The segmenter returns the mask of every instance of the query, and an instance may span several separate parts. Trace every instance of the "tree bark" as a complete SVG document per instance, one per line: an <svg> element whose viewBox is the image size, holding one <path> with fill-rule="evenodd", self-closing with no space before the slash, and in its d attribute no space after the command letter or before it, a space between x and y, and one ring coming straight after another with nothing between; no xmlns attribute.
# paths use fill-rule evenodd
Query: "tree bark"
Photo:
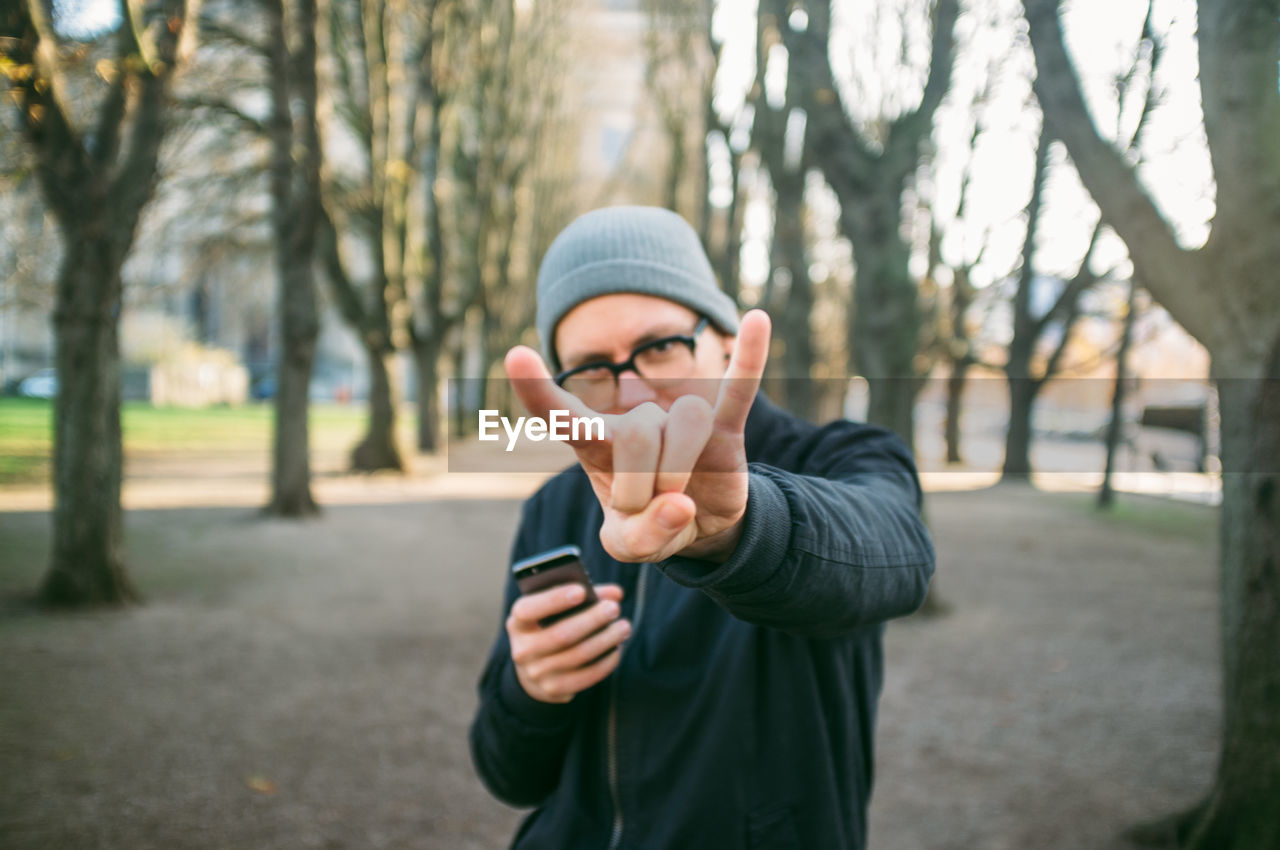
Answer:
<svg viewBox="0 0 1280 850"><path fill-rule="evenodd" d="M963 407L963 397L967 379L967 374L970 364L967 359L959 358L952 361L947 381L947 391L945 411L944 438L946 453L946 463L951 464L961 464L963 460L960 450L960 419Z"/></svg>
<svg viewBox="0 0 1280 850"><path fill-rule="evenodd" d="M1280 644L1280 339L1275 339L1263 379L1239 379L1235 370L1216 369L1222 426L1223 499L1220 534L1224 711L1223 743L1216 782L1205 809L1185 844L1191 850L1236 850L1280 846L1280 666L1275 655Z"/></svg>
<svg viewBox="0 0 1280 850"><path fill-rule="evenodd" d="M1008 348L1008 358L1005 370L1009 386L1010 418L1006 436L1005 460L1002 470L1002 480L1017 478L1025 480L1030 474L1031 415L1039 385L1031 379L1031 362L1039 335L1037 324L1030 312L1031 296L1035 281L1035 251L1045 182L1047 177L1049 148L1052 140L1046 128L1042 127L1037 145L1031 195L1026 210L1027 221L1022 254L1022 264L1013 303L1014 321L1013 338Z"/></svg>
<svg viewBox="0 0 1280 850"><path fill-rule="evenodd" d="M443 425L440 401L440 389L439 366L440 346L434 337L429 336L418 341L414 348L414 360L416 372L418 414L418 447L421 452L432 453L439 451Z"/></svg>
<svg viewBox="0 0 1280 850"><path fill-rule="evenodd" d="M917 284L908 271L909 250L901 236L901 184L877 187L874 193L842 209L843 230L852 238L856 263L854 297L851 302L850 371L867 379L869 392L867 422L889 428L910 446L914 446L914 404L917 386L914 361L918 346Z"/></svg>
<svg viewBox="0 0 1280 850"><path fill-rule="evenodd" d="M1120 345L1116 357L1116 374L1110 415L1105 438L1105 464L1102 484L1099 491L1098 504L1099 509L1109 508L1114 503L1114 492L1111 481L1115 466L1116 456L1124 427L1123 412L1128 375L1127 362L1136 315L1136 296L1138 289L1136 279L1131 279L1126 313L1122 325Z"/></svg>
<svg viewBox="0 0 1280 850"><path fill-rule="evenodd" d="M402 472L404 465L396 438L396 416L398 395L390 366L395 354L371 347L367 349L370 380L369 411L368 431L361 441L351 452L351 465L353 469L361 471L393 470Z"/></svg>
<svg viewBox="0 0 1280 850"><path fill-rule="evenodd" d="M1030 449L1032 434L1031 419L1038 384L1026 375L1009 375L1008 380L1010 403L1010 418L1006 436L1005 456L1000 480L1027 480L1031 472Z"/></svg>
<svg viewBox="0 0 1280 850"><path fill-rule="evenodd" d="M264 511L275 516L300 517L319 512L310 490L309 426L309 390L319 325L314 269L320 214L320 151L316 109L316 0L298 0L296 15L297 51L289 49L284 0L272 0L266 4L271 36L272 114L270 120L272 159L270 173L279 293L277 307L280 330L280 351L277 375L271 500ZM296 102L299 114L292 114Z"/></svg>
<svg viewBox="0 0 1280 850"><path fill-rule="evenodd" d="M118 316L122 291L119 264L93 250L94 244L70 239L59 277L54 319L59 390L55 404L53 553L39 596L49 605L122 604L138 598L125 569L121 504L122 444L120 413L120 357L118 343Z"/></svg>
<svg viewBox="0 0 1280 850"><path fill-rule="evenodd" d="M789 282L785 290L776 294L769 309L778 319L778 336L785 345L782 361L783 402L788 410L801 418L812 420L816 418L816 396L811 374L815 359L811 323L814 300L813 286L809 276L805 239L804 174L779 167L773 177L775 197L775 217L771 264L775 275L782 271Z"/></svg>
<svg viewBox="0 0 1280 850"><path fill-rule="evenodd" d="M740 179L741 154L731 152L730 157L732 192L728 207L725 212L726 229L723 250L717 258L717 267L721 284L725 292L736 304L739 300L741 288L740 271L740 262L744 209Z"/></svg>
<svg viewBox="0 0 1280 850"><path fill-rule="evenodd" d="M969 279L971 267L962 266L955 269L952 290L952 327L949 356L950 370L947 382L946 415L944 427L944 436L947 464L957 464L962 462L960 447L960 423L968 371L975 361L966 323L967 313L973 301L973 289Z"/></svg>

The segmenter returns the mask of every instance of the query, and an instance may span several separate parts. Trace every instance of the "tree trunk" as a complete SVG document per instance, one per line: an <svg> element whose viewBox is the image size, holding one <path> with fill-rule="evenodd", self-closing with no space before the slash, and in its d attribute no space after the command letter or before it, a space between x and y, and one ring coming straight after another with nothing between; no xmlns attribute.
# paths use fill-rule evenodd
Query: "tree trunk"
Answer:
<svg viewBox="0 0 1280 850"><path fill-rule="evenodd" d="M1127 360L1135 320L1137 284L1136 279L1131 279L1126 312L1122 326L1121 337L1116 364L1116 375L1111 408L1111 413L1105 437L1105 458L1104 475L1098 498L1098 508L1110 508L1114 500L1114 493L1111 482L1115 466L1115 459L1123 429L1123 411L1125 392L1125 385L1128 379Z"/></svg>
<svg viewBox="0 0 1280 850"><path fill-rule="evenodd" d="M683 123L678 120L667 120L666 125L670 153L664 191L664 206L674 212L680 213L680 190L686 166L685 136Z"/></svg>
<svg viewBox="0 0 1280 850"><path fill-rule="evenodd" d="M439 354L439 347L435 340L429 336L416 344L414 352L416 374L418 413L418 427L417 438L419 451L425 453L434 453L439 450L442 431L442 424L439 396L440 383L438 366Z"/></svg>
<svg viewBox="0 0 1280 850"><path fill-rule="evenodd" d="M1040 325L1031 314L1032 291L1035 283L1035 252L1042 207L1043 192L1047 177L1052 138L1046 126L1042 126L1037 145L1031 193L1026 210L1027 220L1017 287L1013 300L1013 338L1009 345L1005 370L1009 386L1010 414L1001 481L1017 478L1026 480L1030 473L1031 414L1040 383L1031 379L1031 365L1040 334Z"/></svg>
<svg viewBox="0 0 1280 850"><path fill-rule="evenodd" d="M775 215L771 262L775 276L781 271L788 284L780 293L776 291L769 309L778 319L778 336L785 346L781 364L783 396L780 400L791 413L812 421L816 415L816 400L811 374L814 358L813 337L810 322L813 305L813 287L809 278L804 229L804 174L779 167L773 177L775 197Z"/></svg>
<svg viewBox="0 0 1280 850"><path fill-rule="evenodd" d="M947 463L962 463L960 448L960 422L968 370L975 360L967 323L967 315L973 301L974 292L971 282L971 265L961 265L954 269L951 309L951 337L948 347L951 364L947 385L946 414L944 429ZM962 188L962 208L965 190Z"/></svg>
<svg viewBox="0 0 1280 850"><path fill-rule="evenodd" d="M1009 376L1010 417L1006 438L1005 457L1000 480L1026 479L1031 473L1030 450L1032 434L1031 419L1039 384L1025 375Z"/></svg>
<svg viewBox="0 0 1280 850"><path fill-rule="evenodd" d="M1280 341L1273 339L1265 376L1262 380L1218 377L1222 429L1223 497L1221 523L1223 680L1225 709L1222 752L1215 786L1185 845L1190 850L1246 850L1280 846L1280 685L1280 668L1275 655L1280 643ZM1222 370L1226 375L1239 375L1242 371Z"/></svg>
<svg viewBox="0 0 1280 850"><path fill-rule="evenodd" d="M853 242L856 267L850 338L851 370L868 380L869 393L867 422L889 428L913 448L914 404L918 383L914 370L919 334L917 287L908 270L908 250L900 234L900 186L882 187L875 196L841 211L845 230Z"/></svg>
<svg viewBox="0 0 1280 850"><path fill-rule="evenodd" d="M741 155L731 152L730 158L731 170L732 192L729 205L725 212L726 228L723 251L718 257L717 267L722 287L727 295L737 304L740 294L740 270L741 238L745 205L742 201L742 190L739 184Z"/></svg>
<svg viewBox="0 0 1280 850"><path fill-rule="evenodd" d="M125 573L122 552L120 378L118 326L122 302L121 268L133 243L140 216L156 185L159 151L166 134L169 90L174 72L194 47L194 31L183 24L192 8L173 0L148 4L145 16L135 18L136 4L122 4L114 58L107 91L87 122L94 129L87 133L65 110L68 103L63 45L57 43L46 2L6 3L0 13L0 62L26 71L10 75L7 93L17 106L46 207L58 221L64 244L54 315L59 390L55 404L53 545L50 564L38 596L53 605L118 604L137 597ZM150 47L144 60L140 40Z"/></svg>
<svg viewBox="0 0 1280 850"><path fill-rule="evenodd" d="M950 464L963 463L960 451L960 431L959 422L962 410L964 389L966 385L967 372L970 364L967 357L953 359L947 382L946 413L944 431L946 450L946 462Z"/></svg>
<svg viewBox="0 0 1280 850"><path fill-rule="evenodd" d="M314 297L314 284L308 263L300 267L281 269L281 294L279 306L282 330L275 405L273 496L266 512L279 516L300 517L319 512L310 490L308 398L318 327Z"/></svg>
<svg viewBox="0 0 1280 850"><path fill-rule="evenodd" d="M120 263L71 238L59 277L54 322L56 333L56 362L59 384L55 413L53 549L50 566L38 595L44 603L57 606L80 604L121 604L138 598L125 572L120 496L122 473L122 439L120 417L120 360L118 344L118 321L121 298Z"/></svg>
<svg viewBox="0 0 1280 850"><path fill-rule="evenodd" d="M398 395L390 366L394 361L394 353L368 347L367 352L370 373L369 422L367 433L351 453L351 465L354 470L363 471L389 470L404 471L404 465L396 439L396 420Z"/></svg>
<svg viewBox="0 0 1280 850"><path fill-rule="evenodd" d="M269 125L272 144L270 176L279 291L277 308L280 325L280 348L275 406L272 498L265 512L278 516L299 517L318 512L310 488L308 409L310 384L319 325L313 266L320 219L320 151L316 113L316 9L314 0L300 0L297 15L297 51L290 51L286 34L286 14L282 0L275 0L267 5L271 34L272 114ZM300 115L292 115L296 104Z"/></svg>

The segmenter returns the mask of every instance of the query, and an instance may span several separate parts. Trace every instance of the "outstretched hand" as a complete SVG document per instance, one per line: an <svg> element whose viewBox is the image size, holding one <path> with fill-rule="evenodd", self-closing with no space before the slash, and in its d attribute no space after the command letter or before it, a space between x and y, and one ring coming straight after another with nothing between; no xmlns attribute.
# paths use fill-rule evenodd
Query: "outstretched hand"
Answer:
<svg viewBox="0 0 1280 850"><path fill-rule="evenodd" d="M653 562L678 554L717 561L726 560L737 543L747 500L747 463L744 439L745 424L767 362L771 331L770 318L761 310L751 310L743 316L732 356L721 383L714 407L699 395L681 395L665 410L650 401L618 416L597 413L579 399L556 385L538 353L523 345L509 350L504 365L514 390L531 415L549 419L551 410L567 410L572 418L602 418L605 438L569 440L605 513L600 537L607 552L621 562Z"/></svg>

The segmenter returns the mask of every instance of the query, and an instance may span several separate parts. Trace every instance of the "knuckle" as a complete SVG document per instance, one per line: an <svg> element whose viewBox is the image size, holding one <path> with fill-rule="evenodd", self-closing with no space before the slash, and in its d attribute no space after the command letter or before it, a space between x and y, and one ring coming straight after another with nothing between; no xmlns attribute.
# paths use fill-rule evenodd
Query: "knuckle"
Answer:
<svg viewBox="0 0 1280 850"><path fill-rule="evenodd" d="M637 419L646 423L654 423L659 422L666 416L666 412L656 403L652 401L646 401L634 408Z"/></svg>
<svg viewBox="0 0 1280 850"><path fill-rule="evenodd" d="M686 418L700 419L709 416L712 412L712 408L709 402L701 396L691 394L679 397L672 405L672 416L678 411Z"/></svg>
<svg viewBox="0 0 1280 850"><path fill-rule="evenodd" d="M602 625L610 622L618 616L618 608L617 603L610 600L603 600L595 606L593 613L593 620L595 625Z"/></svg>
<svg viewBox="0 0 1280 850"><path fill-rule="evenodd" d="M573 617L558 623L547 630L547 637L550 644L557 648L566 646L573 642L575 630L572 621L577 617Z"/></svg>
<svg viewBox="0 0 1280 850"><path fill-rule="evenodd" d="M641 554L647 547L647 542L643 530L633 524L629 524L621 530L620 539L623 548L630 553Z"/></svg>
<svg viewBox="0 0 1280 850"><path fill-rule="evenodd" d="M633 438L639 427L637 420L629 414L618 419L614 426L613 433L615 443L622 442L628 442Z"/></svg>

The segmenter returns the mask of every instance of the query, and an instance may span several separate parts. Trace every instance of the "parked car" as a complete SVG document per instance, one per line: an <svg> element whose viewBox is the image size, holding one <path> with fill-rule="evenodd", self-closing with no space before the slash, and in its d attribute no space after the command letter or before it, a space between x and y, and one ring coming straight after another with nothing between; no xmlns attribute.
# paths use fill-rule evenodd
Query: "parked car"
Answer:
<svg viewBox="0 0 1280 850"><path fill-rule="evenodd" d="M24 379L18 385L18 394L23 397L49 399L56 397L58 390L58 379L56 369L52 368L45 368Z"/></svg>

